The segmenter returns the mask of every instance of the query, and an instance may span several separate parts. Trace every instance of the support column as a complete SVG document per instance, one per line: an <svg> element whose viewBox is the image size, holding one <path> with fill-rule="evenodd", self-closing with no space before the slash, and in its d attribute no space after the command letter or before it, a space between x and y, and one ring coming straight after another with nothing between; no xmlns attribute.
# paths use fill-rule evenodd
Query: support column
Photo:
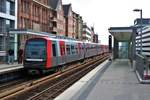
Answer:
<svg viewBox="0 0 150 100"><path fill-rule="evenodd" d="M17 43L18 42L17 38L17 34L14 34L14 52L15 50L14 55L14 59L16 62L17 58L17 54L18 50Z"/></svg>
<svg viewBox="0 0 150 100"><path fill-rule="evenodd" d="M135 60L136 58L136 47L135 49L136 46L136 42L135 44L136 38L137 33L136 35L136 29L133 29L132 38L132 60Z"/></svg>
<svg viewBox="0 0 150 100"><path fill-rule="evenodd" d="M131 55L132 63L132 67L134 72L136 69L136 47L135 49L136 45L136 42L135 44L136 38L137 33L136 35L136 29L133 29L132 38L132 48L131 46L132 50Z"/></svg>
<svg viewBox="0 0 150 100"><path fill-rule="evenodd" d="M131 50L132 46L131 41L129 41L128 44L128 59L131 59L132 54L131 52L132 48Z"/></svg>
<svg viewBox="0 0 150 100"><path fill-rule="evenodd" d="M119 53L118 50L119 52L118 48L119 49L118 45L119 47L118 43L119 44L117 40L114 38L114 46L113 55L113 59L114 59L118 58L119 54L117 53Z"/></svg>

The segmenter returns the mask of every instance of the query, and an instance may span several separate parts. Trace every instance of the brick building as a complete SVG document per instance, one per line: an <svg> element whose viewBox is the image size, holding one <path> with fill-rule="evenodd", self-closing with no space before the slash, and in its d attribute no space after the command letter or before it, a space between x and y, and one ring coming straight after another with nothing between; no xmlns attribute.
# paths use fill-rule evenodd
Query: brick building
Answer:
<svg viewBox="0 0 150 100"><path fill-rule="evenodd" d="M73 15L72 8L71 4L66 4L68 5L63 5L64 12L65 24L65 32L67 37L71 38L75 38L75 34L73 28Z"/></svg>
<svg viewBox="0 0 150 100"><path fill-rule="evenodd" d="M83 21L82 16L79 15L78 18L78 39L81 40L82 40L82 36L83 28Z"/></svg>
<svg viewBox="0 0 150 100"><path fill-rule="evenodd" d="M53 23L52 24L51 31L52 33L57 35L60 36L65 36L65 22L63 9L62 2L61 0L49 0L49 5L52 9L52 15L51 19Z"/></svg>
<svg viewBox="0 0 150 100"><path fill-rule="evenodd" d="M18 0L18 27L16 28L20 29L24 29L31 30L34 32L46 32L50 33L51 31L51 22L50 18L52 15L52 10L50 6L49 8L48 1L49 0ZM19 47L17 48L21 47L23 48L27 38L38 36L36 34L34 35L22 34L18 34L18 43Z"/></svg>
<svg viewBox="0 0 150 100"><path fill-rule="evenodd" d="M78 19L77 18L78 14L74 12L73 13L73 34L75 34L75 38L78 39L78 27L79 29L78 23Z"/></svg>

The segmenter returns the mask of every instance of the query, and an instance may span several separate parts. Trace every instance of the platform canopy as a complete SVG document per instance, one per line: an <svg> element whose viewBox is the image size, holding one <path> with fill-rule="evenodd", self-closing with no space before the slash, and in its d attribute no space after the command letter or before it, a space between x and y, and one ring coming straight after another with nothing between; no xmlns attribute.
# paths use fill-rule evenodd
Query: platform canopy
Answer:
<svg viewBox="0 0 150 100"><path fill-rule="evenodd" d="M110 34L113 35L116 40L121 41L130 41L133 31L133 27L111 27L108 29Z"/></svg>
<svg viewBox="0 0 150 100"><path fill-rule="evenodd" d="M27 35L33 35L46 36L54 36L54 35L46 32L42 32L34 31L30 29L13 29L9 30L9 33L12 34L20 34L24 35L22 34Z"/></svg>

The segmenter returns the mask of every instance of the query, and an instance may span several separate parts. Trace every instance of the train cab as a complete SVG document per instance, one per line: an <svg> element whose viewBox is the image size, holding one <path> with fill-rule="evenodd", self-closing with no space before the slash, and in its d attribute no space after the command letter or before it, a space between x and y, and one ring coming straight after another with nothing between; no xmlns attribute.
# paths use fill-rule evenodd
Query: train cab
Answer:
<svg viewBox="0 0 150 100"><path fill-rule="evenodd" d="M47 51L46 53L47 49L46 51L47 47L46 49L47 41L43 38L38 38L34 39L29 39L26 43L24 53L24 66L25 68L29 67L31 68L35 68L35 67L40 69L44 68L44 67L46 63L47 57L46 59Z"/></svg>

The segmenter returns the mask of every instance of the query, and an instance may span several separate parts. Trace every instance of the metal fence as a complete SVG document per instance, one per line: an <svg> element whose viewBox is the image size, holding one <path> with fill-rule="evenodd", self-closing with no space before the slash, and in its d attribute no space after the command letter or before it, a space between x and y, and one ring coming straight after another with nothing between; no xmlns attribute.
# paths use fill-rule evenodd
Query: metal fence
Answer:
<svg viewBox="0 0 150 100"><path fill-rule="evenodd" d="M136 57L136 70L139 74L142 79L144 79L144 57L140 56L142 55L137 54Z"/></svg>
<svg viewBox="0 0 150 100"><path fill-rule="evenodd" d="M136 70L138 73L141 79L144 80L146 79L146 76L148 76L150 70L148 64L149 66L149 61L147 57L146 56L142 56L138 54L136 54Z"/></svg>

